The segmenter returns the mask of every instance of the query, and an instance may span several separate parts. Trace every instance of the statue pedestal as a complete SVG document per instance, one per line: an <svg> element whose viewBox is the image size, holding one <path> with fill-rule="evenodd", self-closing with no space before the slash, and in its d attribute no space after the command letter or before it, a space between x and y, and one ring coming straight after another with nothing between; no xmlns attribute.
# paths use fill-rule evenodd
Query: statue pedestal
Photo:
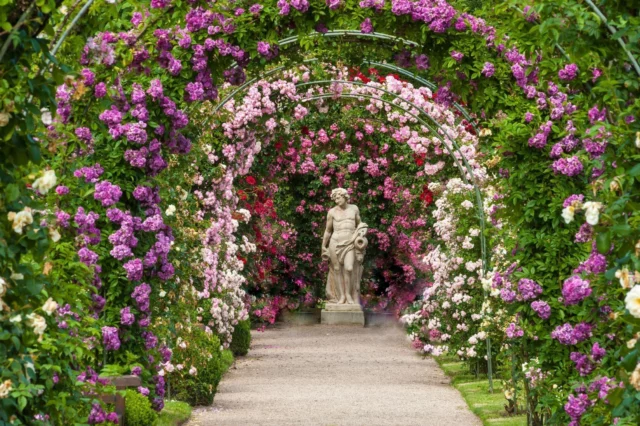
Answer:
<svg viewBox="0 0 640 426"><path fill-rule="evenodd" d="M364 313L360 304L335 304L327 303L321 313L321 323L331 325L356 325L365 326L365 321Z"/></svg>

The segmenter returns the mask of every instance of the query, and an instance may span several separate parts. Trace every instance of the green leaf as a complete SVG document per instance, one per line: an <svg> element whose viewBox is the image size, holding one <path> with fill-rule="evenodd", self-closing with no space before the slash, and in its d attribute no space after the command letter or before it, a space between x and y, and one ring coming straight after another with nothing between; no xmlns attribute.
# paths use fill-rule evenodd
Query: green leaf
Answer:
<svg viewBox="0 0 640 426"><path fill-rule="evenodd" d="M637 350L633 350L628 354L624 357L620 364L624 368L628 371L632 371L636 366L638 362L638 352Z"/></svg>
<svg viewBox="0 0 640 426"><path fill-rule="evenodd" d="M596 246L598 251L602 254L604 254L608 252L611 246L611 237L609 233L608 232L605 232L598 234L596 238Z"/></svg>
<svg viewBox="0 0 640 426"><path fill-rule="evenodd" d="M18 399L18 408L21 413L26 406L27 404L27 398L24 396L20 396Z"/></svg>
<svg viewBox="0 0 640 426"><path fill-rule="evenodd" d="M6 188L5 189L5 194L6 200L9 204L10 203L14 201L17 200L20 195L20 193L19 188L17 184L8 184Z"/></svg>

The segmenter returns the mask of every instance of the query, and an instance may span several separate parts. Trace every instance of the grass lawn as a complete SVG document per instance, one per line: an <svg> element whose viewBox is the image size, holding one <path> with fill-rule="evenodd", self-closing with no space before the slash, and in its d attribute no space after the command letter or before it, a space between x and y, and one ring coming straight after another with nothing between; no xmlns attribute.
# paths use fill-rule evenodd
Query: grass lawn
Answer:
<svg viewBox="0 0 640 426"><path fill-rule="evenodd" d="M481 375L479 379L469 372L468 368L464 363L451 358L443 358L436 358L436 360L447 375L451 377L453 386L460 391L463 397L472 411L482 420L485 426L495 425L500 426L526 426L526 415L511 416L507 416L504 407L506 401L500 389L500 381L494 379L494 393L489 393L488 388L488 382L485 375Z"/></svg>
<svg viewBox="0 0 640 426"><path fill-rule="evenodd" d="M157 426L177 426L182 424L188 420L191 414L191 408L188 403L177 401L165 401L165 405L158 418Z"/></svg>

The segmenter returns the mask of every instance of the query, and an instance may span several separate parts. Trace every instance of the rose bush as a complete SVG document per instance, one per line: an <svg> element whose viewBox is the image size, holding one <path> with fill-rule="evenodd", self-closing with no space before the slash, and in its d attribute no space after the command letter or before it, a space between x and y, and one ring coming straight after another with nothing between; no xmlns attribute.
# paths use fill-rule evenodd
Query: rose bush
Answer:
<svg viewBox="0 0 640 426"><path fill-rule="evenodd" d="M458 154L427 165L444 189L432 212L418 208L429 196L422 185L407 181L414 164L398 162L398 176L388 184L389 202L406 200L414 217L434 226L415 235L419 258L412 258L401 244L391 256L418 271L427 286L423 301L414 305L411 329L422 350L441 351L442 335L454 327L463 331L446 346L477 365L488 336L496 348L507 342L499 360L525 388L531 423L590 424L637 421L639 384L638 307L638 146L638 21L632 5L544 0L521 10L510 3L480 7L468 1L319 2L275 0L237 8L222 4L174 3L154 0L148 5L110 5L91 12L61 51L74 70L61 67L46 54L69 20L59 4L1 6L2 93L0 178L3 182L0 263L1 352L4 360L0 398L2 420L56 422L84 418L93 423L108 419L75 387L78 377L88 393L101 383L94 371L140 374L156 409L162 407L164 367L176 342L175 325L179 317L202 323L228 345L236 323L247 316L251 299L246 297L247 277L293 277L282 291L297 301L314 292L297 285L293 270L306 261L267 265L264 254L252 256L259 243L254 226L265 228L272 247L295 232L300 242L312 240L295 225L292 200L267 188L242 200L238 189L266 184L279 156L272 151L280 137L304 155L300 124L309 121L312 147L345 110L341 103L304 101L304 96L355 97L357 115L376 114L394 130L423 162L420 139L438 133L442 152L450 141L470 141ZM367 87L341 83L300 86L283 78L275 89L265 80L248 92L249 103L233 100L221 134L198 128L221 92L281 65L299 64L314 57L322 63L335 62L338 74L315 73L318 77L367 83ZM447 126L440 134L366 96L381 96L379 84L400 97L396 105L412 112L416 102ZM427 100L423 80L410 87L395 78L381 80L361 65L370 61L392 63L438 83ZM302 163L288 174L321 186L331 166L356 164L349 152L332 161L313 149L308 156L321 174L302 173ZM467 190L453 195L457 177L478 184L487 202L482 211L493 225L475 237L473 200ZM371 37L372 31L403 36L403 40L365 45L354 42L360 33ZM290 300L258 298L261 315L269 320ZM379 214L378 233L391 234L400 225ZM412 272L404 269L383 279L393 289ZM350 37L312 36L313 29L322 34L332 29L353 29ZM366 154L357 174L369 167L389 158ZM416 293L393 290L391 300L402 306ZM293 215L274 226L266 196L275 201L275 215ZM478 266L478 241L487 239L484 264ZM466 116L448 122L462 104L477 117ZM294 50L276 40L300 34ZM481 145L470 136L477 126L487 141ZM366 204L376 197L353 190ZM258 296L274 289L257 282ZM247 200L258 213L239 210ZM471 168L454 169L464 156ZM354 76L344 72L343 65L354 67ZM51 342L64 342L55 353ZM315 122L317 114L334 115ZM37 36L46 28L49 40ZM336 171L328 183L339 183ZM288 183L290 195L300 190ZM37 165L44 153L47 166Z"/></svg>

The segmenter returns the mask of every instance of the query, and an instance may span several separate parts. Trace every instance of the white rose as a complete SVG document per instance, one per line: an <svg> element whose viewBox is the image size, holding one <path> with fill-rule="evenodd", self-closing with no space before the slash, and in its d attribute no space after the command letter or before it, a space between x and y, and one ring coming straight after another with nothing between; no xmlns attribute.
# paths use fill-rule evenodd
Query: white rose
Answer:
<svg viewBox="0 0 640 426"><path fill-rule="evenodd" d="M20 314L18 314L10 318L10 322L13 323L20 323L22 318Z"/></svg>
<svg viewBox="0 0 640 426"><path fill-rule="evenodd" d="M163 298L164 296L165 298L166 292L167 291L162 290L159 293L159 297Z"/></svg>
<svg viewBox="0 0 640 426"><path fill-rule="evenodd" d="M49 234L52 241L53 242L55 243L59 241L61 237L61 236L58 230L54 228L50 228L49 230Z"/></svg>
<svg viewBox="0 0 640 426"><path fill-rule="evenodd" d="M640 362L636 367L631 376L630 377L630 383L636 390L640 391Z"/></svg>
<svg viewBox="0 0 640 426"><path fill-rule="evenodd" d="M47 325L45 319L41 316L34 313L30 313L32 314L27 315L28 320L27 323L32 327L35 334L42 336Z"/></svg>
<svg viewBox="0 0 640 426"><path fill-rule="evenodd" d="M471 201L467 200L466 200L461 203L461 205L462 207L468 210L472 208L473 208L473 203Z"/></svg>
<svg viewBox="0 0 640 426"><path fill-rule="evenodd" d="M627 294L625 298L626 309L630 312L631 315L637 318L640 318L640 285L635 285Z"/></svg>
<svg viewBox="0 0 640 426"><path fill-rule="evenodd" d="M5 127L9 123L11 115L5 112L0 112L0 127Z"/></svg>
<svg viewBox="0 0 640 426"><path fill-rule="evenodd" d="M193 376L196 376L197 374L197 370L196 368L192 366L189 370L189 374Z"/></svg>
<svg viewBox="0 0 640 426"><path fill-rule="evenodd" d="M47 126L51 125L53 121L51 112L46 108L42 108L41 111L41 118L44 125Z"/></svg>
<svg viewBox="0 0 640 426"><path fill-rule="evenodd" d="M25 207L25 209L17 213L11 211L8 215L8 220L12 222L12 227L15 232L21 235L24 227L28 225L33 223L33 217L31 213L31 209L29 207Z"/></svg>
<svg viewBox="0 0 640 426"><path fill-rule="evenodd" d="M632 286L633 281L632 277L629 272L628 268L625 267L616 271L615 276L615 277L619 279L621 287L625 289L630 289Z"/></svg>
<svg viewBox="0 0 640 426"><path fill-rule="evenodd" d="M566 225L567 224L571 223L574 219L575 213L575 209L573 206L569 206L565 208L564 208L562 212L562 216L565 221Z"/></svg>
<svg viewBox="0 0 640 426"><path fill-rule="evenodd" d="M12 273L10 277L11 279L16 281L25 279L24 278L24 275L20 273L18 273L12 272Z"/></svg>
<svg viewBox="0 0 640 426"><path fill-rule="evenodd" d="M640 149L640 132L636 132L636 139L635 144L638 149Z"/></svg>
<svg viewBox="0 0 640 426"><path fill-rule="evenodd" d="M50 297L45 303L42 308L48 315L51 315L58 307L58 303L56 302Z"/></svg>
<svg viewBox="0 0 640 426"><path fill-rule="evenodd" d="M0 383L0 399L7 398L9 394L9 393L12 389L12 382L11 380L7 380L2 383Z"/></svg>
<svg viewBox="0 0 640 426"><path fill-rule="evenodd" d="M175 205L171 204L173 205L169 205L165 212L166 215L168 216L172 216L175 214L176 210L176 209Z"/></svg>
<svg viewBox="0 0 640 426"><path fill-rule="evenodd" d="M32 185L32 188L36 190L42 194L45 194L52 188L56 185L57 181L56 175L54 170L48 170L44 172L43 176L35 180Z"/></svg>
<svg viewBox="0 0 640 426"><path fill-rule="evenodd" d="M492 131L491 130L487 128L484 128L480 130L479 135L481 137L491 136L492 135Z"/></svg>
<svg viewBox="0 0 640 426"><path fill-rule="evenodd" d="M1 276L0 279L0 297L4 296L6 293L8 286L7 282Z"/></svg>
<svg viewBox="0 0 640 426"><path fill-rule="evenodd" d="M587 223L593 226L597 225L599 218L599 212L602 207L602 203L598 202L585 202L582 207L585 211L585 215Z"/></svg>

